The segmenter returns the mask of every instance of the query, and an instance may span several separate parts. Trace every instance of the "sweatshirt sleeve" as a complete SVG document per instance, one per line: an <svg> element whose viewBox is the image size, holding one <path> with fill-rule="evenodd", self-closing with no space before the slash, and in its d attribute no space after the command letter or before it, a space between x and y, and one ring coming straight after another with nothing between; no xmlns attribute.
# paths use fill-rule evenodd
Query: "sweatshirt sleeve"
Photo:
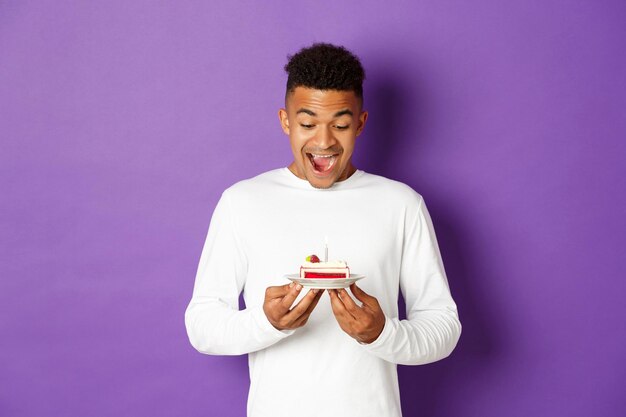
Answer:
<svg viewBox="0 0 626 417"><path fill-rule="evenodd" d="M414 208L408 208L406 213L402 260L400 275L400 287L405 301L408 319L404 320L387 316L384 329L375 342L363 346L373 354L390 362L406 365L417 365L431 363L449 356L457 344L461 331L456 305L451 296L431 219L422 198L420 196Z"/></svg>
<svg viewBox="0 0 626 417"><path fill-rule="evenodd" d="M185 312L185 323L189 339L193 347L202 353L221 355L239 355L263 349L290 335L293 331L280 331L273 327L260 306L238 310L238 299L246 281L247 263L245 254L241 249L235 228L227 189L222 196L215 209L198 266L192 298Z"/></svg>

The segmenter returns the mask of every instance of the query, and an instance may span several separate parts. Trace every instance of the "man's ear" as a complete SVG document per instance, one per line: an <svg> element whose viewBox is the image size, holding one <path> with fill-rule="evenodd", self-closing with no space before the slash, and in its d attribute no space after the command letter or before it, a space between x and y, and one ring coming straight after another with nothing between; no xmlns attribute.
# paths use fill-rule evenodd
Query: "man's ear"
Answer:
<svg viewBox="0 0 626 417"><path fill-rule="evenodd" d="M280 108L278 112L279 119L281 126L281 127L285 134L289 135L290 134L289 121L288 117L287 112L284 108Z"/></svg>
<svg viewBox="0 0 626 417"><path fill-rule="evenodd" d="M359 125L357 128L356 135L359 136L362 132L365 126L368 116L368 112L366 111L362 111L359 116Z"/></svg>

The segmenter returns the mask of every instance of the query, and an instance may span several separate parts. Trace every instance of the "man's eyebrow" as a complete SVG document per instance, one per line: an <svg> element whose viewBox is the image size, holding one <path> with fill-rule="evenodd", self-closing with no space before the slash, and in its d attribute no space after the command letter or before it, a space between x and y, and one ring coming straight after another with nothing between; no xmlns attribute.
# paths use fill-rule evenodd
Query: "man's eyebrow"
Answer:
<svg viewBox="0 0 626 417"><path fill-rule="evenodd" d="M344 109L334 114L334 117L337 118L344 115L348 115L353 116L353 112L352 111L348 109Z"/></svg>
<svg viewBox="0 0 626 417"><path fill-rule="evenodd" d="M304 108L300 108L296 113L297 114L303 113L307 114L311 116L316 116L318 115L314 112L308 109Z"/></svg>
<svg viewBox="0 0 626 417"><path fill-rule="evenodd" d="M353 112L349 109L345 109L335 113L333 117L337 118L344 115L348 115L353 116ZM306 108L301 108L295 113L297 114L304 113L314 117L318 115L317 114L311 110Z"/></svg>

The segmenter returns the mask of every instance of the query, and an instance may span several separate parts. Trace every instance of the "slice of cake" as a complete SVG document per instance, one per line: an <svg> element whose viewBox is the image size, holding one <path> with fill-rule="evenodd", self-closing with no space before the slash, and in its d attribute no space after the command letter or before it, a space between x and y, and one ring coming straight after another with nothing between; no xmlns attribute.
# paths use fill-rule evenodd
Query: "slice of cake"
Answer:
<svg viewBox="0 0 626 417"><path fill-rule="evenodd" d="M350 271L345 261L337 261L321 262L316 255L312 255L306 258L306 262L303 263L300 268L300 278L325 279L350 278Z"/></svg>

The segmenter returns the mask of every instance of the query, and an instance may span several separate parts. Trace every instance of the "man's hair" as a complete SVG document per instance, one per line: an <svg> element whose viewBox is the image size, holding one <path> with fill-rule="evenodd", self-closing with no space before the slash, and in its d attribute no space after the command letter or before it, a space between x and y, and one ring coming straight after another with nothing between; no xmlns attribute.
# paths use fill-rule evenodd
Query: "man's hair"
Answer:
<svg viewBox="0 0 626 417"><path fill-rule="evenodd" d="M288 56L288 62L284 68L288 75L287 86L287 92L293 92L296 87L304 87L322 90L353 91L357 97L363 99L363 89L362 85L365 78L365 72L357 56L345 48L326 43L316 43L309 47L304 48L292 56Z"/></svg>

